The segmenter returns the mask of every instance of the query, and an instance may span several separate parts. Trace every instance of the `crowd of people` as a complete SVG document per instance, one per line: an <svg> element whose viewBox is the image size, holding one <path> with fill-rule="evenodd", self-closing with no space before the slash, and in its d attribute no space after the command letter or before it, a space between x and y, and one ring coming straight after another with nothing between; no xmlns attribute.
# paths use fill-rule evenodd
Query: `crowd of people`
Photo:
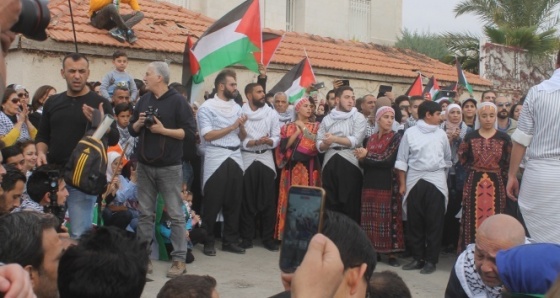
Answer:
<svg viewBox="0 0 560 298"><path fill-rule="evenodd" d="M13 265L0 266L0 292L12 293L18 287L32 287L37 297L139 297L153 266L149 257L159 245L159 258L172 260L167 276L171 278L157 297L177 297L177 292L205 293L206 298L218 296L214 278L186 275L194 245L201 242L205 256L216 256L216 239L220 237L222 251L244 255L259 237L264 248L278 252L284 230L290 186L321 186L326 192L322 234L312 238L303 263L293 275L281 275L287 292L276 295L282 297L292 292L300 296L379 297L398 291L404 297L411 296L403 281L393 272L373 273L377 262L384 259L390 266L401 267L399 259L413 257L401 269L433 274L442 251L459 255L449 281L446 297L500 296L503 292L544 295L558 277L560 231L558 195L560 156L560 126L555 121L560 108L560 52L553 77L530 89L518 103L489 89L479 98L409 96L383 92L377 95L358 93L338 79L323 100L312 85L301 98L289 103L286 93L266 94L266 69L261 65L258 81L238 89L236 72L226 68L216 76L213 90L202 99L191 99L185 86L172 82L169 66L164 62L149 62L141 82L126 72L127 54L118 50L113 56L113 68L98 82L89 82L89 59L78 52L63 57L61 73L68 89L59 91L49 85L40 86L32 96L24 86L12 83L3 91L0 113L0 180L0 262ZM115 120L102 137L107 162L105 190L97 195L84 190L67 178L69 159L81 138L97 128L96 118L111 114ZM109 29L112 37L133 43L137 40L131 27L144 17L134 6L135 1L129 1L135 13L117 18L111 3L90 10L92 24Z"/></svg>

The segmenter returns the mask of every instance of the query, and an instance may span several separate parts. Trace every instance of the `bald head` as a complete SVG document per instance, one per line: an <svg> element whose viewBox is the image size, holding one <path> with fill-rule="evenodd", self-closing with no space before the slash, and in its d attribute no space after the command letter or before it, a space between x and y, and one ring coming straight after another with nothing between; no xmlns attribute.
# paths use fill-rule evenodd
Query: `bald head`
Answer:
<svg viewBox="0 0 560 298"><path fill-rule="evenodd" d="M387 106L391 106L392 102L391 101L388 97L378 97L375 104L376 106L376 110L380 108L380 107Z"/></svg>
<svg viewBox="0 0 560 298"><path fill-rule="evenodd" d="M507 248L523 244L525 243L525 232L523 227L518 220L511 216L503 214L498 214L490 217L483 221L477 231L477 243L480 237L482 237L489 242L491 242L495 245Z"/></svg>

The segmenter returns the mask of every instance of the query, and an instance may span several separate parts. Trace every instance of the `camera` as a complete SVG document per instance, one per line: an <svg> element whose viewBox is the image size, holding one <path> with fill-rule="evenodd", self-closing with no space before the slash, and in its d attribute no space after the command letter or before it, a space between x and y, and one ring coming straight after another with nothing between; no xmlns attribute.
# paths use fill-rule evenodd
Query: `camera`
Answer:
<svg viewBox="0 0 560 298"><path fill-rule="evenodd" d="M154 109L152 106L148 106L148 110L145 113L145 119L144 124L146 128L150 128L152 125L156 123L154 117L158 117L159 119L158 109Z"/></svg>
<svg viewBox="0 0 560 298"><path fill-rule="evenodd" d="M22 7L18 22L10 30L16 33L20 33L29 38L34 40L43 41L47 39L46 29L51 21L50 12L48 8L48 1L38 0L21 0Z"/></svg>
<svg viewBox="0 0 560 298"><path fill-rule="evenodd" d="M53 214L59 221L61 225L64 221L65 216L66 212L66 208L65 205L58 205L58 196L57 196L59 185L60 175L59 171L52 170L47 172L48 176L49 193L49 197L50 201L49 205L44 206L44 212L46 213ZM60 232L59 228L56 229Z"/></svg>

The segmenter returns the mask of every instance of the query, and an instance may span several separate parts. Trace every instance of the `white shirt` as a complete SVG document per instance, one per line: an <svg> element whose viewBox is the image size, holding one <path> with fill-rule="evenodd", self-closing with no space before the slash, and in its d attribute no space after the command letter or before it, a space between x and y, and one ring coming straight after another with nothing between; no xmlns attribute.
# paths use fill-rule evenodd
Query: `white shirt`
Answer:
<svg viewBox="0 0 560 298"><path fill-rule="evenodd" d="M266 105L265 106L254 111L252 111L248 103L245 103L242 108L243 114L247 115L248 119L245 125L247 136L242 145L242 153L244 169L245 171L254 161L259 161L267 166L276 172L276 169L273 158L273 149L277 147L280 141L280 123L278 115L275 111ZM259 139L263 137L268 137L273 141L273 145L263 144L256 146L248 147L248 142ZM264 150L269 150L261 154L253 153L255 151L261 151Z"/></svg>
<svg viewBox="0 0 560 298"><path fill-rule="evenodd" d="M446 175L446 169L452 166L452 158L450 146L445 132L437 126L431 131L426 131L421 128L427 125L420 119L416 125L406 130L400 144L395 165L396 169L407 172L406 187L406 193L403 199L403 209L406 214L406 199L410 191L420 179L422 179L436 186L445 197L446 204L447 206L448 194Z"/></svg>
<svg viewBox="0 0 560 298"><path fill-rule="evenodd" d="M344 145L336 143L332 143L326 152L323 164L323 168L335 154L339 154L348 161L360 169L358 160L353 153L353 149L357 148L362 146L362 142L365 136L366 125L367 121L365 117L354 108L353 108L351 112L346 113L345 119L342 119L333 117L333 113L330 113L322 119L317 135L316 146L321 153L326 151L321 151L320 147L323 142L326 133L339 137L345 137L349 139L351 143L351 146L342 150L336 150L332 148L345 147Z"/></svg>

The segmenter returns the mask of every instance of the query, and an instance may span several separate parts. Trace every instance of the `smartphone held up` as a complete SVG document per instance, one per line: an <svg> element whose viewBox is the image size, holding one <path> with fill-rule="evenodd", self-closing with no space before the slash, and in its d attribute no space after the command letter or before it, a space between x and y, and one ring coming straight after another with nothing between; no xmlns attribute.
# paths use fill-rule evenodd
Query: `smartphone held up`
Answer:
<svg viewBox="0 0 560 298"><path fill-rule="evenodd" d="M322 226L325 192L322 188L301 186L292 186L289 191L287 208L284 231L282 238L282 242L279 265L281 270L286 273L293 273L301 263L305 255L310 241L313 236L321 231Z"/></svg>

